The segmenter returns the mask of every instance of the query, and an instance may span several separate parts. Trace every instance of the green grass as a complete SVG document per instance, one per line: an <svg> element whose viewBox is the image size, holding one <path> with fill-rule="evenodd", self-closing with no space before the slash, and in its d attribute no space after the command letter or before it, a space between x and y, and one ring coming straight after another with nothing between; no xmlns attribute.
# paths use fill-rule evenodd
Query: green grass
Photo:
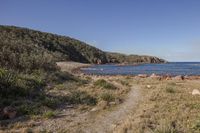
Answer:
<svg viewBox="0 0 200 133"><path fill-rule="evenodd" d="M197 122L193 125L192 129L196 131L199 131L200 133L200 120L196 121Z"/></svg>
<svg viewBox="0 0 200 133"><path fill-rule="evenodd" d="M72 91L69 96L66 97L68 102L74 104L83 104L92 105L96 105L97 101L98 100L94 97L90 95L83 91Z"/></svg>
<svg viewBox="0 0 200 133"><path fill-rule="evenodd" d="M103 79L100 79L94 82L94 86L96 86L100 87L104 89L115 90L117 89L117 87Z"/></svg>
<svg viewBox="0 0 200 133"><path fill-rule="evenodd" d="M7 106L12 106L17 109L17 116L26 115L41 115L43 111L42 108L46 108L47 107L51 109L55 109L61 104L65 102L67 102L70 104L85 104L92 105L96 104L96 99L90 96L85 93L80 93L80 95L77 94L80 92L74 93L68 97L69 96L53 96L45 94L46 86L49 82L53 86L60 83L64 82L68 81L67 82L71 81L70 84L76 83L77 85L78 80L70 78L69 76L64 73L57 71L54 73L54 77L50 77L45 81L46 78L45 73L37 71L32 72L34 73L29 74L19 73L9 70L3 69L5 68L0 68L0 109L1 109ZM59 87L66 87L62 84L60 84ZM0 119L3 119L1 115Z"/></svg>
<svg viewBox="0 0 200 133"><path fill-rule="evenodd" d="M115 98L112 94L108 93L104 93L101 95L101 99L108 102L111 102L115 100Z"/></svg>
<svg viewBox="0 0 200 133"><path fill-rule="evenodd" d="M56 113L52 111L48 111L44 113L43 116L45 118L49 118L47 119L54 118L56 115Z"/></svg>

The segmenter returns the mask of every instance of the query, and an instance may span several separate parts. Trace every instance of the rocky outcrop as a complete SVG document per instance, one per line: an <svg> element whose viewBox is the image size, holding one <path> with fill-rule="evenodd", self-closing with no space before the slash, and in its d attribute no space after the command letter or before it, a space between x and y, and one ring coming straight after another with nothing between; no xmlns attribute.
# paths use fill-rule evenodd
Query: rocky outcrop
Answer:
<svg viewBox="0 0 200 133"><path fill-rule="evenodd" d="M8 106L4 108L3 111L3 117L6 118L12 119L16 117L17 112L16 109L10 106Z"/></svg>
<svg viewBox="0 0 200 133"><path fill-rule="evenodd" d="M173 77L173 79L178 80L184 80L186 78L184 76L180 75Z"/></svg>
<svg viewBox="0 0 200 133"><path fill-rule="evenodd" d="M143 78L147 78L149 76L146 74L138 74L138 77Z"/></svg>

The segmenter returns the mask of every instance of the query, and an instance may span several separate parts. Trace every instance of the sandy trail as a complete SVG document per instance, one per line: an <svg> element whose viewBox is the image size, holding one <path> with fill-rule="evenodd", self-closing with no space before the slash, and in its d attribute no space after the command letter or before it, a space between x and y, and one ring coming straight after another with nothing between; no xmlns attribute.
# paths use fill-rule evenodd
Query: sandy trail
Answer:
<svg viewBox="0 0 200 133"><path fill-rule="evenodd" d="M138 103L141 98L140 89L138 86L132 86L131 90L130 91L126 100L120 105L113 110L107 111L100 114L102 115L98 115L96 118L86 125L82 127L81 132L88 133L103 133L112 132L116 126L123 122L129 115L134 109L136 109Z"/></svg>
<svg viewBox="0 0 200 133"><path fill-rule="evenodd" d="M141 99L141 91L139 86L132 86L130 91L127 96L127 97L123 103L115 107L108 110L103 110L103 111L79 113L75 112L72 110L67 110L63 112L61 117L60 118L44 121L43 121L39 127L36 128L40 130L40 131L45 129L47 131L57 132L61 130L61 131L65 131L66 130L72 133L109 133L113 131L116 126L121 124L124 120L126 120L130 113L132 113L136 108L138 104L138 103Z"/></svg>

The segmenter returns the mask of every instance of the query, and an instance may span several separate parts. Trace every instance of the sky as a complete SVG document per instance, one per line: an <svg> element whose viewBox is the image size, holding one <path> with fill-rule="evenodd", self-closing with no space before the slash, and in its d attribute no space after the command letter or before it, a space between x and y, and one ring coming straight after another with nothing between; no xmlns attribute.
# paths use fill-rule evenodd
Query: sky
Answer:
<svg viewBox="0 0 200 133"><path fill-rule="evenodd" d="M72 37L80 40L106 51L119 52L126 54L130 54L151 55L160 57L170 61L200 61L200 0L0 0L0 25L11 25L30 28L42 31L49 32Z"/></svg>

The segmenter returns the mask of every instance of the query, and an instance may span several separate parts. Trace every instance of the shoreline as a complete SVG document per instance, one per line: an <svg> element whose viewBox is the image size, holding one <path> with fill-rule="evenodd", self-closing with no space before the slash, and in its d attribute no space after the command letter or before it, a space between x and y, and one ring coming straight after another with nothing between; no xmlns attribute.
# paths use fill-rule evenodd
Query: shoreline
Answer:
<svg viewBox="0 0 200 133"><path fill-rule="evenodd" d="M94 74L86 73L82 70L80 69L85 68L87 68L97 64L90 64L74 62L57 62L56 64L60 67L62 71L64 71L68 72L72 74L79 75L91 76L102 77L132 77L145 78L149 78L161 80L171 80L175 79L182 80L188 79L189 80L196 80L200 79L200 75L176 75L164 74L162 75L153 73L151 74L142 74L144 73L138 74L107 74ZM116 64L114 65L118 65L120 64ZM139 65L141 64L136 64Z"/></svg>
<svg viewBox="0 0 200 133"><path fill-rule="evenodd" d="M189 79L200 79L200 75L187 75L181 74L177 75L169 74L160 74L152 73L148 74L144 73L134 74L98 74L83 72L85 71L80 69L84 68L82 69L87 68L88 68L94 65L98 65L96 64L88 64L87 66L85 65L77 67L73 69L73 72L85 75L94 76L110 76L114 77L119 76L128 76L133 77L148 78L176 78L180 77L178 78ZM148 63L136 63L134 64L114 64L112 65L121 66L136 66L146 64ZM104 64L107 65L111 65L109 64ZM152 62L151 64L153 64Z"/></svg>
<svg viewBox="0 0 200 133"><path fill-rule="evenodd" d="M153 77L150 75L146 76L145 74L143 77L143 73L141 76L140 74L136 75L119 75L121 74L116 75L112 74L114 75L103 74L105 75L101 74L103 75L99 74L87 74L79 70L78 72L80 73L77 73L83 75L87 76L91 76L102 77L130 77L134 78L134 77L143 79L145 78L149 78L163 80L172 80L174 79L187 80L185 79L190 80L195 80L200 79L200 75L189 75L191 76L185 75L186 76L182 75L171 76L167 75L157 75L154 77Z"/></svg>

